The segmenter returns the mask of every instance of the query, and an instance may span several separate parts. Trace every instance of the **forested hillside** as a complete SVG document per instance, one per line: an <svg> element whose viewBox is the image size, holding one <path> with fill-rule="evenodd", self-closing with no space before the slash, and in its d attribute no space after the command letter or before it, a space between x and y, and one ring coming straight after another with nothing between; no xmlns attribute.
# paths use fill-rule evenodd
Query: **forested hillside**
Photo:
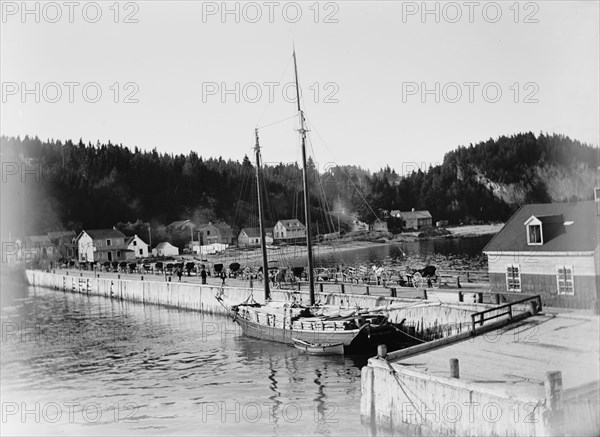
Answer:
<svg viewBox="0 0 600 437"><path fill-rule="evenodd" d="M141 220L156 228L178 219L210 220L221 219L238 228L256 225L255 169L247 156L238 161L200 156L196 151L185 155L175 155L110 144L90 144L22 138L2 137L2 234L33 234L61 228L72 229L110 227L117 223ZM389 167L374 173L352 166L335 166L319 176L311 166L311 181L320 180L322 189L314 189L311 201L313 220L319 223L321 232L326 231L331 220L326 211L340 208L370 222L384 210L428 209L436 220L447 219L452 222L503 221L523 202L542 202L592 198L599 162L598 149L560 135L536 135L525 133L460 148L446 154L443 164L402 177ZM264 174L269 220L297 217L303 221L302 208L301 171L297 165L282 164L265 168Z"/></svg>

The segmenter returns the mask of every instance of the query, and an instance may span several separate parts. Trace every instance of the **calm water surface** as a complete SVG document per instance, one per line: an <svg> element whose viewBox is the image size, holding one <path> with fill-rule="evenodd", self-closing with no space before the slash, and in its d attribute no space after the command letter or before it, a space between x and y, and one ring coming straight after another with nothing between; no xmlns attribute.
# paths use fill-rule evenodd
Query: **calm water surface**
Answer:
<svg viewBox="0 0 600 437"><path fill-rule="evenodd" d="M6 293L3 289L1 364L3 434L119 434L132 432L136 434L265 435L361 435L371 433L360 421L360 363L346 357L309 357L287 346L243 338L230 320L223 317L49 290L26 287Z"/></svg>
<svg viewBox="0 0 600 437"><path fill-rule="evenodd" d="M364 358L307 356L291 347L242 337L235 324L224 317L50 290L11 285L2 287L1 389L3 434L41 434L88 435L133 433L139 435L185 434L218 435L381 435L360 420L360 367L366 363ZM445 268L482 268L486 261L479 253L489 238L463 240L441 240L365 249L344 253L342 258L322 258L320 263L326 263L433 264Z"/></svg>

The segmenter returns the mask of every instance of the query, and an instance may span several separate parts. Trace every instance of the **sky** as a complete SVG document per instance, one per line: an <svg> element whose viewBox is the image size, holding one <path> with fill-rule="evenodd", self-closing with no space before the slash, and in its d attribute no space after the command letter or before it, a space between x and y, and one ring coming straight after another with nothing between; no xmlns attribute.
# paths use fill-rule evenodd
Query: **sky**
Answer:
<svg viewBox="0 0 600 437"><path fill-rule="evenodd" d="M194 152L202 156L238 160L252 153L254 130L258 126L264 162L291 162L300 159L298 140L292 50L295 45L303 106L309 125L310 147L321 171L334 164L356 165L374 171L388 165L401 174L442 162L445 153L458 147L524 131L560 133L595 146L599 145L599 39L599 1L476 2L370 2L352 1L322 2L196 2L192 1L82 2L2 2L0 73L2 85L0 131L3 135L108 142L173 154Z"/></svg>

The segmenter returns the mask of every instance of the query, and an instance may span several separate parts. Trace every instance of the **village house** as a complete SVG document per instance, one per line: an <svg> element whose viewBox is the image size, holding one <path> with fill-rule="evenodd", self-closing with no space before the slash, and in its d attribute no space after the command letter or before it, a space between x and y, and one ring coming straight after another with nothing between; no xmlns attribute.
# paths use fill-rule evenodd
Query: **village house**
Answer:
<svg viewBox="0 0 600 437"><path fill-rule="evenodd" d="M57 257L57 252L55 246L47 235L39 235L35 236L26 236L21 239L16 241L17 249L17 258L25 263L38 262L45 262L54 261Z"/></svg>
<svg viewBox="0 0 600 437"><path fill-rule="evenodd" d="M238 236L238 247L257 247L261 245L260 238L260 228L256 227L252 227L248 228L243 228ZM266 244L273 244L272 232L270 236L266 230L265 232L265 240Z"/></svg>
<svg viewBox="0 0 600 437"><path fill-rule="evenodd" d="M274 228L274 241L284 242L288 242L306 238L306 227L297 219L288 219L284 220L279 220L276 224Z"/></svg>
<svg viewBox="0 0 600 437"><path fill-rule="evenodd" d="M382 220L376 220L370 225L370 229L373 231L380 232L388 232L388 226L386 221Z"/></svg>
<svg viewBox="0 0 600 437"><path fill-rule="evenodd" d="M427 227L432 226L432 217L428 210L415 210L413 207L411 211L405 211L393 210L389 213L391 217L398 218L402 219L402 229L419 229Z"/></svg>
<svg viewBox="0 0 600 437"><path fill-rule="evenodd" d="M137 234L132 237L126 238L125 245L127 249L131 251L135 254L135 258L146 258L149 254L148 246Z"/></svg>
<svg viewBox="0 0 600 437"><path fill-rule="evenodd" d="M113 228L114 229L82 230L76 240L79 262L111 262L131 260L135 258L134 252L129 250L125 242L127 238L122 232Z"/></svg>
<svg viewBox="0 0 600 437"><path fill-rule="evenodd" d="M195 232L201 245L207 245L216 243L225 244L235 244L235 239L233 229L228 224L221 222L214 223L209 221L208 224L198 227Z"/></svg>
<svg viewBox="0 0 600 437"><path fill-rule="evenodd" d="M544 305L565 307L588 308L598 305L600 284L599 237L599 216L597 206L594 201L569 203L533 204L523 206L515 213L496 236L488 243L483 252L487 255L491 289L492 293L508 293L541 294Z"/></svg>
<svg viewBox="0 0 600 437"><path fill-rule="evenodd" d="M162 257L175 256L179 255L179 248L167 242L160 242L152 251L153 256L158 257Z"/></svg>
<svg viewBox="0 0 600 437"><path fill-rule="evenodd" d="M52 231L47 234L50 239L54 245L57 253L56 256L58 260L70 260L76 258L77 248L75 243L76 235L75 231Z"/></svg>

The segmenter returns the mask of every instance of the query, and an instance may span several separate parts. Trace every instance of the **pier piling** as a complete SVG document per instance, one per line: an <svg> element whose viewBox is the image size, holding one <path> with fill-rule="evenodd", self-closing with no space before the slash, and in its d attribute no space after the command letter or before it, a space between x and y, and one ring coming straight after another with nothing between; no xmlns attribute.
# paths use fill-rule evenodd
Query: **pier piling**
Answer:
<svg viewBox="0 0 600 437"><path fill-rule="evenodd" d="M385 359L387 356L387 346L384 344L380 344L377 348L377 357Z"/></svg>
<svg viewBox="0 0 600 437"><path fill-rule="evenodd" d="M459 360L456 358L451 358L450 361L450 376L453 378L459 379Z"/></svg>

